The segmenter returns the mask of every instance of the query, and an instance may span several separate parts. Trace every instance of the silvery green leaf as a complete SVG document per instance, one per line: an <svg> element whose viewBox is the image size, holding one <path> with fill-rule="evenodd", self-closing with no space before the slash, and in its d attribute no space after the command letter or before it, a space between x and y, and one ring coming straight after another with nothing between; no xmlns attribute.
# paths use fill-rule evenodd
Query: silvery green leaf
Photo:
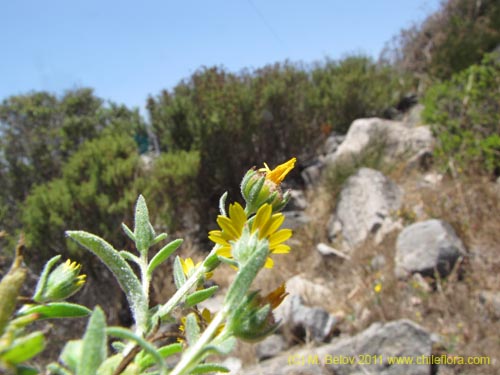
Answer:
<svg viewBox="0 0 500 375"><path fill-rule="evenodd" d="M228 354L235 348L237 341L233 336L232 336L221 341L217 338L210 345L206 347L207 352L212 352L217 353L222 355L226 355Z"/></svg>
<svg viewBox="0 0 500 375"><path fill-rule="evenodd" d="M156 236L150 222L148 210L144 197L140 195L137 201L135 213L135 217L134 222L135 225L134 230L134 234L136 241L136 246L138 250L141 254L147 253L150 246L154 240Z"/></svg>
<svg viewBox="0 0 500 375"><path fill-rule="evenodd" d="M123 250L118 253L122 256L123 259L131 261L139 265L141 264L141 260L138 257L131 253L125 250Z"/></svg>
<svg viewBox="0 0 500 375"><path fill-rule="evenodd" d="M125 223L122 223L122 228L127 236L133 241L135 242L136 241L134 233L131 230Z"/></svg>
<svg viewBox="0 0 500 375"><path fill-rule="evenodd" d="M106 326L105 315L100 307L96 307L91 315L83 340L81 355L77 368L77 375L95 375L100 365L103 363L107 356L107 347Z"/></svg>
<svg viewBox="0 0 500 375"><path fill-rule="evenodd" d="M7 350L0 354L0 360L11 365L19 364L28 360L32 358L42 351L45 347L45 339L42 331L36 331L24 336L20 337L14 340L10 346Z"/></svg>
<svg viewBox="0 0 500 375"><path fill-rule="evenodd" d="M67 231L66 234L82 246L97 255L101 260L113 273L119 284L126 295L132 310L136 323L141 327L147 327L147 300L142 290L141 284L128 263L122 257L109 243L99 237L84 231Z"/></svg>
<svg viewBox="0 0 500 375"><path fill-rule="evenodd" d="M178 256L175 258L173 270L174 276L174 281L177 288L178 289L182 287L182 286L186 281L186 277L182 268L182 265L180 261L180 258Z"/></svg>
<svg viewBox="0 0 500 375"><path fill-rule="evenodd" d="M168 236L168 234L166 233L162 233L158 235L152 240L151 246L152 246L160 242L165 240Z"/></svg>
<svg viewBox="0 0 500 375"><path fill-rule="evenodd" d="M182 343L175 343L156 349L162 358L166 358L169 356L182 352ZM141 352L136 358L136 361L142 371L154 365L155 361L152 355L145 352Z"/></svg>
<svg viewBox="0 0 500 375"><path fill-rule="evenodd" d="M166 245L153 257L148 266L147 272L149 276L151 276L155 268L165 261L182 243L183 241L182 239L178 239L171 242Z"/></svg>
<svg viewBox="0 0 500 375"><path fill-rule="evenodd" d="M193 313L191 313L187 315L185 325L185 331L186 339L189 345L194 345L199 338L200 334L200 329L196 315Z"/></svg>
<svg viewBox="0 0 500 375"><path fill-rule="evenodd" d="M60 360L71 370L76 373L81 356L83 344L83 340L71 340L66 343L60 356Z"/></svg>
<svg viewBox="0 0 500 375"><path fill-rule="evenodd" d="M152 357L161 370L161 373L166 373L167 369L162 357L155 346L150 343L143 338L135 334L131 331L127 329L120 327L110 327L105 330L110 335L122 339L134 341L146 352Z"/></svg>
<svg viewBox="0 0 500 375"><path fill-rule="evenodd" d="M91 310L82 305L65 302L55 302L42 305L33 305L29 306L25 305L26 308L21 309L18 314L21 315L26 315L36 313L40 315L37 319L58 318L65 318L82 317L90 315Z"/></svg>
<svg viewBox="0 0 500 375"><path fill-rule="evenodd" d="M190 294L186 297L186 304L189 308L209 298L217 291L219 287L216 285L211 287L197 291L194 292Z"/></svg>
<svg viewBox="0 0 500 375"><path fill-rule="evenodd" d="M227 216L227 213L225 209L225 204L228 194L227 190L221 197L219 201L219 206L220 214L223 216Z"/></svg>

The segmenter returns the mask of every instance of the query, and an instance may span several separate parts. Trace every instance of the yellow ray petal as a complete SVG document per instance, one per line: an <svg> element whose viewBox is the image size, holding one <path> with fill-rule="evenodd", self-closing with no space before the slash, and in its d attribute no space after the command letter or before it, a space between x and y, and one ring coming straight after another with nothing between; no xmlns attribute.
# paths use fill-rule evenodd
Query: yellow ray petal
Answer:
<svg viewBox="0 0 500 375"><path fill-rule="evenodd" d="M282 224L285 219L284 215L280 213L279 213L272 215L270 219L266 225L261 229L260 236L261 238L268 237L268 236L273 234Z"/></svg>
<svg viewBox="0 0 500 375"><path fill-rule="evenodd" d="M270 217L272 212L272 206L268 204L264 204L264 205L260 207L255 216L251 231L254 232L258 229L263 228L266 224ZM259 232L259 238L262 238L261 234Z"/></svg>
<svg viewBox="0 0 500 375"><path fill-rule="evenodd" d="M272 234L269 238L269 244L270 248L272 248L277 245L289 239L292 235L292 231L289 229L283 229L279 231Z"/></svg>
<svg viewBox="0 0 500 375"><path fill-rule="evenodd" d="M231 238L232 239L237 239L240 235L242 233L238 233L237 229L234 227L232 221L227 217L219 215L217 219L217 222L223 231L227 233Z"/></svg>
<svg viewBox="0 0 500 375"><path fill-rule="evenodd" d="M277 184L277 185L281 184L281 183L287 175L294 167L295 165L296 159L295 157L278 166L271 171L267 172L266 175L266 179L270 180ZM267 164L266 167L268 169Z"/></svg>
<svg viewBox="0 0 500 375"><path fill-rule="evenodd" d="M231 251L231 247L229 246L223 246L216 250L217 255L222 256L227 258L231 258L232 256Z"/></svg>
<svg viewBox="0 0 500 375"><path fill-rule="evenodd" d="M246 222L247 218L243 208L240 204L236 202L236 203L230 205L229 210L229 215L232 221L234 226L240 231L242 230L244 225Z"/></svg>
<svg viewBox="0 0 500 375"><path fill-rule="evenodd" d="M280 244L272 248L271 251L274 254L286 254L290 252L290 246L284 244Z"/></svg>
<svg viewBox="0 0 500 375"><path fill-rule="evenodd" d="M267 268L273 268L274 264L274 261L269 257L267 257L264 267Z"/></svg>

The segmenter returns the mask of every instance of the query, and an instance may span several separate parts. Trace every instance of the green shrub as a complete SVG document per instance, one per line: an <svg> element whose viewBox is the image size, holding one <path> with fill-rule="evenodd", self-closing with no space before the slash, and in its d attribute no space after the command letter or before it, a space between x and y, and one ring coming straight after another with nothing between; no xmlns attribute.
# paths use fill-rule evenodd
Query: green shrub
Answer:
<svg viewBox="0 0 500 375"><path fill-rule="evenodd" d="M198 187L196 183L200 161L198 152L194 151L177 151L179 152L164 153L154 160L150 170L142 172L143 178L140 182L145 185L142 190L145 196L150 197L149 201L154 203L154 211L150 212L153 223L168 227L170 232L179 229L185 229L186 224L185 221L189 220L188 216L194 209L198 195Z"/></svg>
<svg viewBox="0 0 500 375"><path fill-rule="evenodd" d="M495 55L488 55L480 65L474 65L454 76L451 80L436 84L429 89L424 99L425 109L423 113L424 121L433 124L435 133L439 141L436 154L442 168L447 168L450 160L463 170L473 170L499 174L500 168L500 62Z"/></svg>
<svg viewBox="0 0 500 375"><path fill-rule="evenodd" d="M77 226L103 234L112 240L120 241L116 234L122 221L126 220L128 211L137 194L135 178L137 172L139 157L134 139L126 135L110 135L87 142L74 154L70 158L63 168L62 177L35 187L28 197L22 209L22 220L26 236L27 246L35 251L29 252L37 258L32 260L38 263L44 262L48 257L58 254L65 254L67 245L63 230L69 226ZM123 247L124 243L117 242Z"/></svg>

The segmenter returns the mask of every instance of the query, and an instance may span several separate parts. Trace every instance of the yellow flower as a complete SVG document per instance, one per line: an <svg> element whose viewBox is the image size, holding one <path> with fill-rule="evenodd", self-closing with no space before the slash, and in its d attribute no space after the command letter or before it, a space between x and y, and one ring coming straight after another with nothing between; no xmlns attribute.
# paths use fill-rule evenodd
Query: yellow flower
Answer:
<svg viewBox="0 0 500 375"><path fill-rule="evenodd" d="M266 172L266 179L271 181L275 183L276 185L280 185L289 172L294 168L296 162L296 158L294 156L293 158L271 170L268 165L264 162L264 168L259 169L260 172Z"/></svg>
<svg viewBox="0 0 500 375"><path fill-rule="evenodd" d="M204 308L201 313L197 309L195 315L199 325L201 325L201 328L204 329L210 324L213 319L215 315L210 312L207 308ZM181 323L179 326L179 331L181 332L181 336L177 338L178 342L182 343L185 341L184 337L185 333L185 329L187 317L183 316L181 319ZM223 323L217 327L216 334L217 335L221 333L225 326L225 324Z"/></svg>
<svg viewBox="0 0 500 375"><path fill-rule="evenodd" d="M284 220L284 215L280 213L272 214L272 206L268 204L264 204L258 210L253 220L250 233L254 233L258 230L258 239L268 239L270 252L277 254L287 253L291 250L288 245L282 244L291 237L292 233L291 229L286 229L278 230ZM216 230L209 232L209 239L220 246L216 254L232 259L231 246L231 241L237 241L241 236L244 228L247 223L247 218L243 208L240 204L236 203L229 206L229 217L218 215L217 222L222 230ZM265 264L265 268L272 268L274 263L272 259L268 257Z"/></svg>
<svg viewBox="0 0 500 375"><path fill-rule="evenodd" d="M179 258L181 263L182 269L185 275L185 276L189 278L193 273L201 264L201 262L199 262L195 265L192 259L190 257L185 259ZM213 272L206 272L205 275L205 280L206 280L210 279L213 274Z"/></svg>
<svg viewBox="0 0 500 375"><path fill-rule="evenodd" d="M379 282L377 282L374 286L373 290L374 290L375 293L379 294L382 290L382 284Z"/></svg>

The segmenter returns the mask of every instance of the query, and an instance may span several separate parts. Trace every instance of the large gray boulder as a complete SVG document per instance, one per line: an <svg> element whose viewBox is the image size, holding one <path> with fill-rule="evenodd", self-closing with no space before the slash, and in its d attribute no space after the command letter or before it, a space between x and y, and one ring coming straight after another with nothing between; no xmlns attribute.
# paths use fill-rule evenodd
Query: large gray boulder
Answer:
<svg viewBox="0 0 500 375"><path fill-rule="evenodd" d="M339 146L333 156L328 159L331 162L341 161L350 156L355 156L362 153L369 146L378 146L383 147L383 154L387 160L399 160L402 158L411 160L432 153L434 145L434 139L430 127L426 126L419 126L415 127L406 125L404 122L394 121L377 118L367 118L365 119L357 119L351 125L344 141Z"/></svg>
<svg viewBox="0 0 500 375"><path fill-rule="evenodd" d="M326 374L345 375L366 374L389 375L428 375L432 374L430 364L417 364L417 361L421 362L432 354L433 339L430 333L412 321L406 320L400 320L384 324L376 322L367 329L355 336L338 339L327 345L321 347L304 349L266 361L262 362L257 366L244 370L240 374L287 375L297 374L308 375ZM390 363L397 358L401 359L414 360L412 365Z"/></svg>
<svg viewBox="0 0 500 375"><path fill-rule="evenodd" d="M441 220L433 219L413 224L405 228L399 235L396 242L395 269L396 276L403 278L414 273L419 273L426 276L434 276L436 271L443 277L449 275L455 263L461 255L465 255L465 249L463 243L449 224Z"/></svg>
<svg viewBox="0 0 500 375"><path fill-rule="evenodd" d="M367 168L361 168L357 173L348 178L341 191L335 214L331 218L328 228L328 234L331 241L335 241L341 238L344 250L349 250L361 244L370 234L375 235L379 232L386 233L396 226L391 217L391 212L396 211L400 208L403 191L400 187L378 171Z"/></svg>

